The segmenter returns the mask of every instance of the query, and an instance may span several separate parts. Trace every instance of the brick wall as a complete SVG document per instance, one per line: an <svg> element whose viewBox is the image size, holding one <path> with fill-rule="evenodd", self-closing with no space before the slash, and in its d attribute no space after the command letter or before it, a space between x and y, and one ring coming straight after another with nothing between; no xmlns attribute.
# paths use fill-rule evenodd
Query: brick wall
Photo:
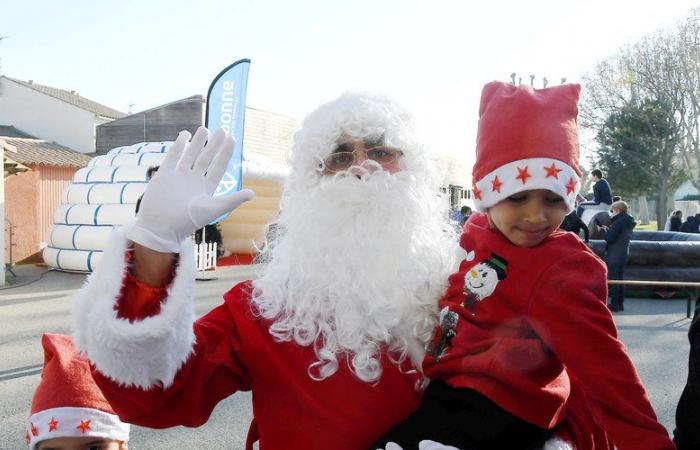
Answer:
<svg viewBox="0 0 700 450"><path fill-rule="evenodd" d="M31 165L29 171L8 177L5 181L5 210L6 218L13 224L13 253L12 258L15 263L35 256L42 250L42 245L46 240L46 233L53 224L53 214L57 206L62 202L63 192L70 183L77 168L73 167L61 167L38 165ZM5 261L9 263L9 227L6 223L5 230Z"/></svg>
<svg viewBox="0 0 700 450"><path fill-rule="evenodd" d="M12 258L14 262L25 259L39 251L39 243L42 239L38 232L39 202L39 185L40 175L38 171L32 170L18 174L5 178L5 212L6 218L13 226L14 233L12 239L14 244ZM9 247L10 243L9 226L6 221L5 228L5 261L9 263Z"/></svg>

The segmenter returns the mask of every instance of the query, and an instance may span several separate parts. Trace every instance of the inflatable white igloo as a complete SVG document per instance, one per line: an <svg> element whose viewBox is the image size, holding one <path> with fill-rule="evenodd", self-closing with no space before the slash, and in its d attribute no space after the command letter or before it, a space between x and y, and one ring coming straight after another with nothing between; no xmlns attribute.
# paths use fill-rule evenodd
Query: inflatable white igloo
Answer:
<svg viewBox="0 0 700 450"><path fill-rule="evenodd" d="M54 224L47 232L47 245L43 251L43 258L47 265L60 270L89 272L95 269L99 263L113 228L124 224L135 215L135 204L145 190L147 184L146 175L148 168L161 164L169 147L172 142L146 142L112 149L107 154L94 157L86 167L75 172L72 182L64 192L63 203L55 209L53 219Z"/></svg>
<svg viewBox="0 0 700 450"><path fill-rule="evenodd" d="M107 154L94 157L86 167L76 171L71 184L64 193L63 202L54 212L53 225L47 232L47 246L43 251L43 258L48 266L67 271L91 272L98 266L103 252L108 243L110 234L115 227L122 226L135 215L135 204L147 186L146 174L149 168L161 164L172 142L146 142L109 150ZM277 214L283 184L288 172L287 167L262 155L253 153L246 155L243 164L243 187L254 189L257 197L238 208L235 213L224 219L220 224L225 250L229 253L253 254L263 235L267 222Z"/></svg>

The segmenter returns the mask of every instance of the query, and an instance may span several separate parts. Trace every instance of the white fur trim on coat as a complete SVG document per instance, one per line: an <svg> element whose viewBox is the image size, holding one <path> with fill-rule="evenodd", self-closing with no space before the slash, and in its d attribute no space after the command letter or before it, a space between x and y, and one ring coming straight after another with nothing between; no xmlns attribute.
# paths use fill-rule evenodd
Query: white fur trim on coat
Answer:
<svg viewBox="0 0 700 450"><path fill-rule="evenodd" d="M167 387L171 385L177 372L188 359L192 352L195 339L193 328L194 316L192 292L195 274L192 243L189 238L183 244L175 277L169 288L159 314L133 323L116 317L115 304L119 296L127 269L125 254L128 243L123 229L115 229L110 246L105 252L99 268L89 276L86 283L77 295L73 303L73 327L76 347L86 355L99 371L111 379L125 386L135 386L146 389L156 385Z"/></svg>

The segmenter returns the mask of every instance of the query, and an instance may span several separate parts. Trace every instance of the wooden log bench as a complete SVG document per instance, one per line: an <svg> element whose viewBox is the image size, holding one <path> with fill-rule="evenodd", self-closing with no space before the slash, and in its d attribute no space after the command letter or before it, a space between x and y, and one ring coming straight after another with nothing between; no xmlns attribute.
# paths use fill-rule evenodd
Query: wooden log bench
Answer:
<svg viewBox="0 0 700 450"><path fill-rule="evenodd" d="M686 282L664 281L652 281L630 280L608 280L609 285L641 286L664 287L677 287L686 288L688 293L687 306L687 318L691 318L691 308L696 305L700 294L700 282Z"/></svg>

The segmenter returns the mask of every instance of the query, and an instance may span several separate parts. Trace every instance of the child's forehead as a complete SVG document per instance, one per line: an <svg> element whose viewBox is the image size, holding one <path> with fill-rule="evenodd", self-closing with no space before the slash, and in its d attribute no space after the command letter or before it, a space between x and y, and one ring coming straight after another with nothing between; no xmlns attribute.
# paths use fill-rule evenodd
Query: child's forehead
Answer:
<svg viewBox="0 0 700 450"><path fill-rule="evenodd" d="M60 437L49 439L42 441L37 444L37 450L70 450L79 448L81 449L88 445L95 445L106 444L118 441L98 436L81 436L77 437Z"/></svg>
<svg viewBox="0 0 700 450"><path fill-rule="evenodd" d="M554 191L547 189L527 189L529 190L524 190L513 193L510 197L514 197L519 195L534 196L550 197L552 196L561 197L561 195Z"/></svg>

